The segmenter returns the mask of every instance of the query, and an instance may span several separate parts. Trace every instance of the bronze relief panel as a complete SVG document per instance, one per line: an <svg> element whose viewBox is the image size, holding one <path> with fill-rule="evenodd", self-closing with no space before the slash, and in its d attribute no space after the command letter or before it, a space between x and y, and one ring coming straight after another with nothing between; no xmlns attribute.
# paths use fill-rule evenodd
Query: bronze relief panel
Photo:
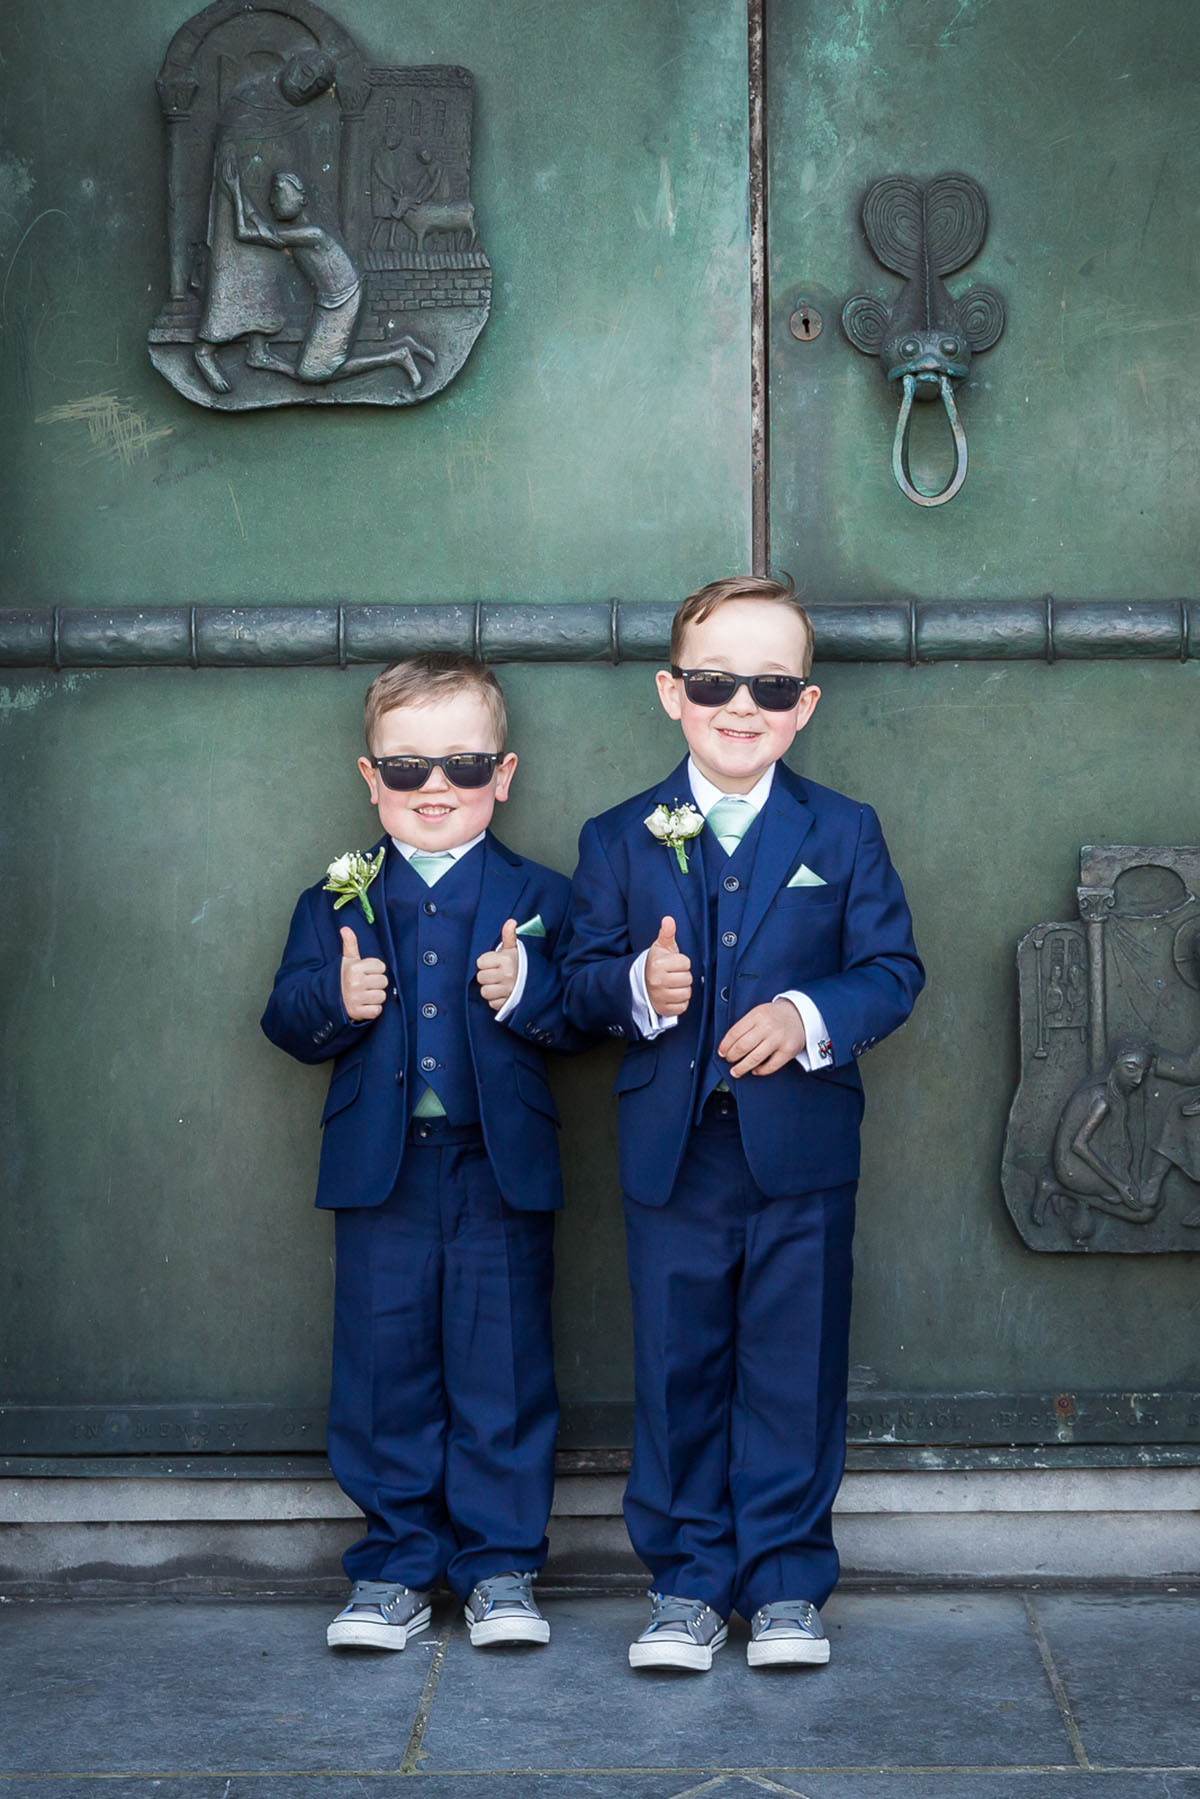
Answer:
<svg viewBox="0 0 1200 1799"><path fill-rule="evenodd" d="M369 67L354 41L326 12L301 0L270 9L219 0L177 31L156 81L168 132L167 204L170 291L149 336L151 360L176 389L198 404L229 411L297 404L411 404L435 394L458 373L488 317L492 280L470 191L473 78L463 67Z"/></svg>
<svg viewBox="0 0 1200 1799"><path fill-rule="evenodd" d="M1022 1071L1008 1122L1002 1173L1006 1202L1023 1240L1036 1250L1131 1253L1200 1250L1200 847L1108 846L1081 849L1077 920L1036 925L1017 948Z"/></svg>

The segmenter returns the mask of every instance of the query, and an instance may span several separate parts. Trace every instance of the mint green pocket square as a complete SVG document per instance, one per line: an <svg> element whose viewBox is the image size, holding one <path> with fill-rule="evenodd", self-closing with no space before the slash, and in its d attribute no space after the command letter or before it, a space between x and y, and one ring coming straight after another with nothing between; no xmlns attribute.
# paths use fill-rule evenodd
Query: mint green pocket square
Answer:
<svg viewBox="0 0 1200 1799"><path fill-rule="evenodd" d="M822 887L828 884L825 880L802 863L787 883L787 888L808 887Z"/></svg>
<svg viewBox="0 0 1200 1799"><path fill-rule="evenodd" d="M535 914L532 918L517 926L517 937L543 938L547 935L545 926L539 914Z"/></svg>

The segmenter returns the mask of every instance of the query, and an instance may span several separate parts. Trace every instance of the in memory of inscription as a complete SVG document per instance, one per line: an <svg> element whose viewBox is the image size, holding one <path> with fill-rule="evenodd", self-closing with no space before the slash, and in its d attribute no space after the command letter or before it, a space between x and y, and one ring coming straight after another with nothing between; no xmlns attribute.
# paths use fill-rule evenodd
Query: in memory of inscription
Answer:
<svg viewBox="0 0 1200 1799"><path fill-rule="evenodd" d="M260 7L241 0L218 0L177 31L156 81L167 128L168 294L149 336L150 359L179 392L204 407L236 411L295 404L413 404L438 392L460 371L488 316L492 270L482 247L470 184L474 78L461 66L373 68L341 25L307 0Z"/></svg>
<svg viewBox="0 0 1200 1799"><path fill-rule="evenodd" d="M1001 1172L1006 1203L1023 1240L1035 1250L1128 1253L1200 1250L1200 847L1109 846L1081 849L1077 920L1037 925L1018 946L1021 1073L1008 1124Z"/></svg>

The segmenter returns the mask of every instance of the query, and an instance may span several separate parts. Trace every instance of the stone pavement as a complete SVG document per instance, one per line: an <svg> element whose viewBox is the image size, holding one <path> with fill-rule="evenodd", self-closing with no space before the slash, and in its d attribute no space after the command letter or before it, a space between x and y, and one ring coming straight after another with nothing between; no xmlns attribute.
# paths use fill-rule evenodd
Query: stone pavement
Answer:
<svg viewBox="0 0 1200 1799"><path fill-rule="evenodd" d="M457 1605L439 1603L431 1632L400 1654L326 1651L322 1632L336 1605L314 1598L11 1601L0 1605L0 1799L424 1799L530 1799L535 1793L593 1799L762 1799L1200 1799L1200 1592L1179 1589L1058 1591L842 1589L825 1610L833 1657L827 1670L749 1671L740 1623L708 1676L633 1674L625 1648L645 1616L644 1601L625 1594L543 1596L554 1634L549 1648L482 1653L469 1647Z"/></svg>

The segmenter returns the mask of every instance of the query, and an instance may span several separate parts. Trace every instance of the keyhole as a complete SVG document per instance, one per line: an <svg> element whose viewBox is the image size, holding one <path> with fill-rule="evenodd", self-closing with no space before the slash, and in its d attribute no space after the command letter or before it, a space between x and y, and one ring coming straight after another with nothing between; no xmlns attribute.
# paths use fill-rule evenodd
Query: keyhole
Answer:
<svg viewBox="0 0 1200 1799"><path fill-rule="evenodd" d="M789 321L789 327L792 334L799 342L811 342L821 334L823 323L820 313L811 305L801 302L793 312Z"/></svg>

